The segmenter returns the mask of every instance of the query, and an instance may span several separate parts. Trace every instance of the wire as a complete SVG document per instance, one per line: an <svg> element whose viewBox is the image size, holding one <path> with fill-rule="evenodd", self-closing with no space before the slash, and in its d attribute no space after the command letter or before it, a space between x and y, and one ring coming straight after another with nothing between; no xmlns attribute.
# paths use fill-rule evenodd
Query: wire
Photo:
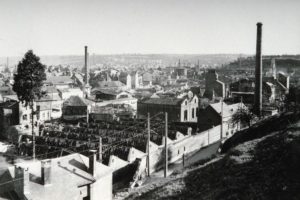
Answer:
<svg viewBox="0 0 300 200"><path fill-rule="evenodd" d="M17 178L19 179L14 179L10 181L5 181L7 182L0 183L0 187L2 185L4 185L8 183L20 180L25 179L23 178Z"/></svg>

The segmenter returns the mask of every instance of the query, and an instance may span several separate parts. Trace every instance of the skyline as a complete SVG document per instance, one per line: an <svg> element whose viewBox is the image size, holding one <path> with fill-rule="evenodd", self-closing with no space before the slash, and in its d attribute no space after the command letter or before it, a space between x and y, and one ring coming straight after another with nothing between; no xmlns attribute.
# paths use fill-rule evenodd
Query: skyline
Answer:
<svg viewBox="0 0 300 200"><path fill-rule="evenodd" d="M153 1L138 0L108 1L89 1L77 0L73 1L67 0L61 1L29 0L31 1L4 0L0 1L0 24L3 28L0 34L0 57L23 56L28 49L32 49L37 54L41 56L54 55L83 55L83 46L88 45L90 54L205 54L255 54L256 28L256 22L263 22L263 55L300 54L300 14L298 10L300 6L300 2L296 0L285 1L281 0L274 1L268 0L260 1L256 0L247 2L235 0L220 1L214 0L210 1L206 0L197 1L193 0L185 2L177 0Z"/></svg>

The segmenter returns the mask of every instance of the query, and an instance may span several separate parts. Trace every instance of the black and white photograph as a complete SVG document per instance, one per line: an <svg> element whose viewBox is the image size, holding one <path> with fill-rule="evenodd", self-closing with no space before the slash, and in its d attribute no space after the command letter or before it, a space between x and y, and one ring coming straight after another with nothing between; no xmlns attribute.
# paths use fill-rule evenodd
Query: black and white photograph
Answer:
<svg viewBox="0 0 300 200"><path fill-rule="evenodd" d="M0 200L237 200L300 200L300 0L0 0Z"/></svg>

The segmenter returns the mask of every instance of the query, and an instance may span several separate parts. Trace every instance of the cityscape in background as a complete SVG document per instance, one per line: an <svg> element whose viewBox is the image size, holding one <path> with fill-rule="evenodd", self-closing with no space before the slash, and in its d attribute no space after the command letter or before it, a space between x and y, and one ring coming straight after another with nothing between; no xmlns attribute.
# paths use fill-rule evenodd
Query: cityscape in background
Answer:
<svg viewBox="0 0 300 200"><path fill-rule="evenodd" d="M268 24L258 21L253 24L247 24L253 31L252 50L253 54L239 53L200 54L184 53L166 53L148 54L144 53L100 54L94 44L88 42L72 52L82 52L74 55L39 55L29 44L27 53L16 56L0 55L0 199L24 200L59 199L65 200L160 199L300 199L300 133L300 54L265 54L264 43L272 32L268 30ZM239 34L232 23L232 34Z"/></svg>

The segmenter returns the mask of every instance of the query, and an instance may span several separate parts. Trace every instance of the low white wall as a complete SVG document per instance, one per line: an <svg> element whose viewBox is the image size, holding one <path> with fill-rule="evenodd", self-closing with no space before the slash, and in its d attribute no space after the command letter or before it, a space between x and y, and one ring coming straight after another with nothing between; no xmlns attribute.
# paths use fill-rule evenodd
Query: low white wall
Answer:
<svg viewBox="0 0 300 200"><path fill-rule="evenodd" d="M217 126L202 132L195 135L190 135L184 136L178 133L178 139L174 140L168 139L168 158L170 164L182 158L183 154L188 154L197 151L202 148L209 145L214 143L221 139L221 131L220 126ZM150 173L156 171L164 166L165 154L165 150L164 143L159 146L152 142L150 144ZM147 153L144 153L136 149L132 148L128 156L128 162L131 162L137 159L137 158L141 160L139 166L135 175L135 179L138 179L146 174L147 170ZM133 150L136 153L132 153ZM132 181L135 182L136 180Z"/></svg>

